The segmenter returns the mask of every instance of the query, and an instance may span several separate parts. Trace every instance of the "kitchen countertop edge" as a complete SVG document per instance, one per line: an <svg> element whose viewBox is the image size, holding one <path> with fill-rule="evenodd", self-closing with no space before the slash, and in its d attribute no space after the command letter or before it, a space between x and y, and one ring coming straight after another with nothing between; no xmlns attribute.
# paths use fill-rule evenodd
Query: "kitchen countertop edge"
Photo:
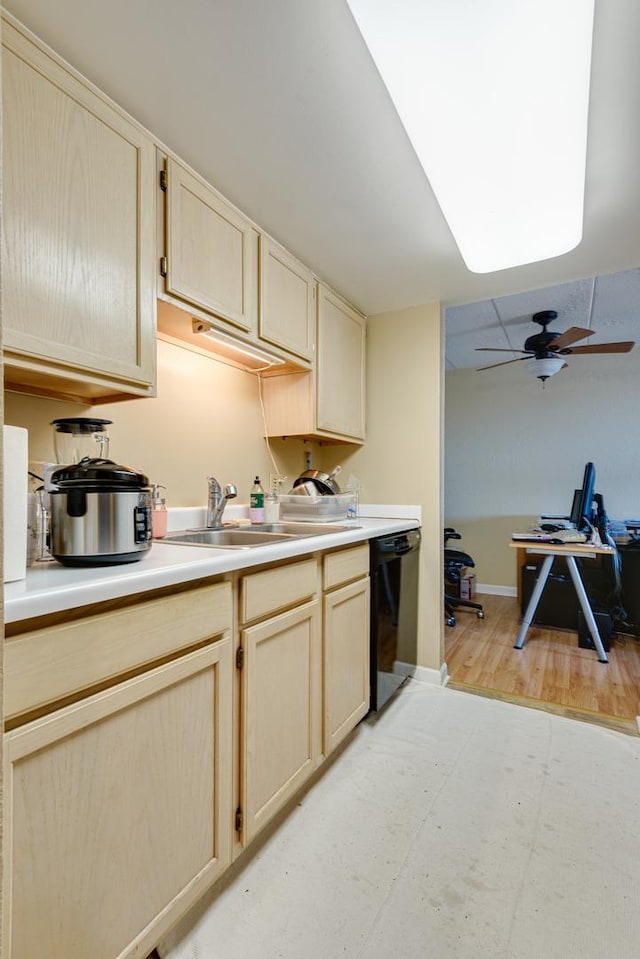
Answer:
<svg viewBox="0 0 640 959"><path fill-rule="evenodd" d="M54 562L28 568L26 579L4 585L4 620L7 624L87 605L134 595L253 567L282 561L365 541L372 538L419 528L419 518L384 517L358 517L354 525L337 533L318 535L247 549L228 549L175 545L156 540L147 554L138 562L108 566L76 568L66 567Z"/></svg>

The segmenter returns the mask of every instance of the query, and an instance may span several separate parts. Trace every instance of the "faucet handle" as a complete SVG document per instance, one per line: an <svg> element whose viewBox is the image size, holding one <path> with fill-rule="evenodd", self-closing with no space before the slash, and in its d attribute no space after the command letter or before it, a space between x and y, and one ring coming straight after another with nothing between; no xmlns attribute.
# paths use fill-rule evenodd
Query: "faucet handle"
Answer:
<svg viewBox="0 0 640 959"><path fill-rule="evenodd" d="M209 493L221 493L221 488L220 484L216 478L212 476L207 476L207 480L209 488Z"/></svg>

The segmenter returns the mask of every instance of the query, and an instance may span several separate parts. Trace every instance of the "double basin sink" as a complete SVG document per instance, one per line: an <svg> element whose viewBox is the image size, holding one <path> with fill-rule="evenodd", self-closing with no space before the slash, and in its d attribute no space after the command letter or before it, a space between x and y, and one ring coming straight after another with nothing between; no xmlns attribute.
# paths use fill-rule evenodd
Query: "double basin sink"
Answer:
<svg viewBox="0 0 640 959"><path fill-rule="evenodd" d="M169 533L163 537L163 542L178 545L185 545L232 549L246 549L266 545L271 545L296 539L339 532L354 527L337 525L286 523L273 523L253 524L249 526L238 527L208 528L193 529Z"/></svg>

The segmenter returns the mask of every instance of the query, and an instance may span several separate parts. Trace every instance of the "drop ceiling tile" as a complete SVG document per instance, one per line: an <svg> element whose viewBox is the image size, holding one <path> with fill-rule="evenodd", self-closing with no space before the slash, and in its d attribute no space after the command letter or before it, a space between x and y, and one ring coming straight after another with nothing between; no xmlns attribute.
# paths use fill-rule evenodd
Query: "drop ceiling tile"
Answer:
<svg viewBox="0 0 640 959"><path fill-rule="evenodd" d="M558 317L551 328L561 331L571 326L578 326L588 328L590 324L591 306L593 291L593 278L503 297L496 299L496 305L499 316L505 325L516 318L520 321L531 323L531 318L534 313L545 310L557 310ZM531 334L537 331L533 324L530 328Z"/></svg>
<svg viewBox="0 0 640 959"><path fill-rule="evenodd" d="M640 341L640 270L636 269L620 273L596 277L594 301L594 327L598 332L589 341L595 343L622 340Z"/></svg>
<svg viewBox="0 0 640 959"><path fill-rule="evenodd" d="M476 353L476 347L496 347L507 349L512 347L504 333L492 301L488 301L449 308L445 312L446 346L447 368L463 368L475 366L484 362L488 354Z"/></svg>

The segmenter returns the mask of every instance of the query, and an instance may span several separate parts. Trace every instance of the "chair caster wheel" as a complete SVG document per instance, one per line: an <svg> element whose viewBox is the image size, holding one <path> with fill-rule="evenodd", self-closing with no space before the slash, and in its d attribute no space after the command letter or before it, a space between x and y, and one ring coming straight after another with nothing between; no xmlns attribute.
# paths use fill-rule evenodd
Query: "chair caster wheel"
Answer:
<svg viewBox="0 0 640 959"><path fill-rule="evenodd" d="M481 611L477 611L477 618L480 619L484 619L484 611L480 610Z"/></svg>
<svg viewBox="0 0 640 959"><path fill-rule="evenodd" d="M451 617L448 617L446 621L446 625L451 627L455 626L455 619L452 615Z"/></svg>

